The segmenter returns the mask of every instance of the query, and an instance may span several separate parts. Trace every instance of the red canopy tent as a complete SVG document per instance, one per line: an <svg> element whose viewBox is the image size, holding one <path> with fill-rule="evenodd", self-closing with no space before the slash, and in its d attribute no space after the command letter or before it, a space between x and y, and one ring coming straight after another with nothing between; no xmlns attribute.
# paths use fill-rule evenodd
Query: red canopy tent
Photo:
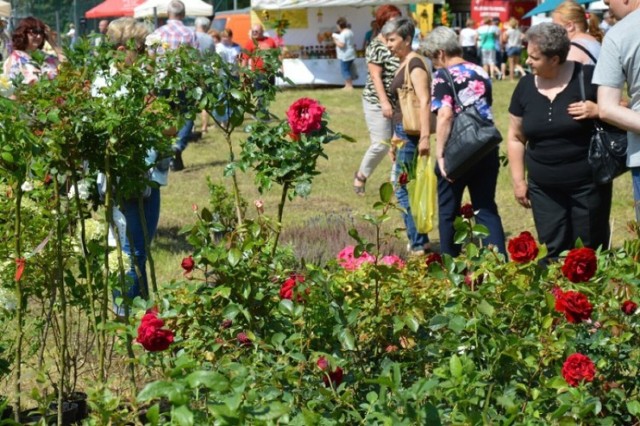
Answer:
<svg viewBox="0 0 640 426"><path fill-rule="evenodd" d="M101 18L114 17L133 16L135 7L145 2L145 0L107 0L96 6L85 13L85 17L90 19Z"/></svg>

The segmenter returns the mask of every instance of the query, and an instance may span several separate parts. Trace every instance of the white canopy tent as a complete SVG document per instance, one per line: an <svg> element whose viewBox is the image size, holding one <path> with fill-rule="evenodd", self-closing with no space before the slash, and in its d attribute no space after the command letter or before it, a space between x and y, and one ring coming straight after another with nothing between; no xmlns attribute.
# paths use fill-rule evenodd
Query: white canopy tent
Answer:
<svg viewBox="0 0 640 426"><path fill-rule="evenodd" d="M406 4L415 3L415 0L251 0L251 8L255 10L272 10L293 9L310 8L315 7L320 8L338 6L349 6L353 7L376 6L386 4L402 5Z"/></svg>
<svg viewBox="0 0 640 426"><path fill-rule="evenodd" d="M7 17L9 17L11 13L11 4L8 2L1 0L0 1L0 16Z"/></svg>
<svg viewBox="0 0 640 426"><path fill-rule="evenodd" d="M156 10L157 17L167 17L167 7L171 0L149 0L134 9L134 17L137 18L149 17L154 16L154 7ZM212 16L214 13L212 5L200 0L182 0L185 6L186 12L186 16Z"/></svg>

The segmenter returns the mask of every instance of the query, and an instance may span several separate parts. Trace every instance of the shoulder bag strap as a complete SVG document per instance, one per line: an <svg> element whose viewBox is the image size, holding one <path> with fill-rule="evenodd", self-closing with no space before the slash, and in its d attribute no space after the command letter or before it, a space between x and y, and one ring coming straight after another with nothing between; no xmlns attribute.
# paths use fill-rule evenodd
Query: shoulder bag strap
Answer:
<svg viewBox="0 0 640 426"><path fill-rule="evenodd" d="M461 110L464 110L465 108L459 98L454 84L453 79L447 67L444 67L440 70L442 70L446 77L452 89L454 97L455 103L459 105L461 108ZM454 107L454 115L458 115L455 112L455 104Z"/></svg>
<svg viewBox="0 0 640 426"><path fill-rule="evenodd" d="M579 85L581 97L581 99L584 103L586 101L586 97L584 83L584 75L582 66L581 66L576 63L575 67L576 66L580 66L580 69L578 75Z"/></svg>
<svg viewBox="0 0 640 426"><path fill-rule="evenodd" d="M575 67L576 66L580 66L580 69L578 75L579 85L581 97L581 99L584 103L586 100L586 96L584 82L584 75L583 68L581 64L576 63ZM602 127L598 119L592 119L593 124L596 131L601 131Z"/></svg>
<svg viewBox="0 0 640 426"><path fill-rule="evenodd" d="M405 68L404 73L404 82L403 86L410 90L413 90L413 85L411 81L410 75L409 66L411 60L411 56L410 56L405 60L407 61L404 67Z"/></svg>
<svg viewBox="0 0 640 426"><path fill-rule="evenodd" d="M411 52L407 58L407 62L405 66L405 85L408 85L409 88L414 88L410 79L410 75L409 66L412 59L417 58L423 63L425 71L427 74L427 83L429 88L431 84L431 72L427 63L421 55L414 52Z"/></svg>
<svg viewBox="0 0 640 426"><path fill-rule="evenodd" d="M576 42L571 42L571 45L576 47L583 51L594 63L597 63L597 60L593 55L587 48L580 44Z"/></svg>

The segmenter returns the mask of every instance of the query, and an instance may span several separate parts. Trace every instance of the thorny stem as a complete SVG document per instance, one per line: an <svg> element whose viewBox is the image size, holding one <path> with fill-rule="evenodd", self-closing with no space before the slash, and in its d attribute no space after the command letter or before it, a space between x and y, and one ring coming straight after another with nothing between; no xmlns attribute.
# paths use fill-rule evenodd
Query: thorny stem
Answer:
<svg viewBox="0 0 640 426"><path fill-rule="evenodd" d="M94 279L89 256L87 249L85 220L82 214L82 210L77 183L77 179L74 173L72 183L75 190L75 198L80 226L81 234L80 234L83 257L85 263L86 275L87 293L89 300L89 307L91 314L91 324L93 331L97 337L98 349L98 353L104 353L105 343L102 339L98 329L97 316L95 311L96 301L95 296Z"/></svg>
<svg viewBox="0 0 640 426"><path fill-rule="evenodd" d="M54 278L58 288L58 292L60 299L60 303L58 307L61 317L61 339L58 356L59 356L60 372L57 400L57 416L58 424L62 424L64 392L65 382L67 379L67 362L68 348L67 311L66 294L64 286L64 276L63 271L62 248L63 233L61 219L62 215L59 188L59 183L56 176L53 178L56 209L56 273Z"/></svg>
<svg viewBox="0 0 640 426"><path fill-rule="evenodd" d="M138 211L143 230L145 250L146 255L149 265L149 271L151 279L151 288L153 296L151 299L155 301L158 297L158 291L154 260L150 248L150 241L146 218L144 212L143 197L138 197ZM143 294L148 291L149 290L142 285L143 295L147 298L151 295L148 294ZM146 282L146 275L144 279Z"/></svg>
<svg viewBox="0 0 640 426"><path fill-rule="evenodd" d="M288 191L289 190L290 182L286 181L283 185L282 193L280 202L278 206L278 212L275 237L271 255L272 259L275 255L280 235L282 228L282 219Z"/></svg>
<svg viewBox="0 0 640 426"><path fill-rule="evenodd" d="M25 304L23 298L22 284L20 283L20 279L16 279L16 296L18 305L17 314L17 337L15 359L15 378L14 389L15 393L14 398L14 406L15 410L14 417L16 422L21 422L19 417L21 402L21 386L22 346L24 336L23 323L23 312ZM21 213L22 189L18 186L16 192L16 218L14 232L16 259L17 261L22 259L21 235ZM18 262L15 266L18 267Z"/></svg>
<svg viewBox="0 0 640 426"><path fill-rule="evenodd" d="M114 229L116 245L116 249L118 262L118 278L120 286L121 296L123 300L122 305L124 306L125 320L128 324L130 315L130 301L127 295L127 278L125 273L121 235L118 227L114 225ZM126 342L126 347L129 360L128 364L129 378L133 389L137 389L135 377L135 368L134 363L135 355L132 346L132 337L127 333ZM130 233L128 231L125 236L129 241L130 252L131 258L131 262L139 279L141 275L135 254L134 245ZM111 180L107 177L107 183ZM106 188L111 188L108 184Z"/></svg>
<svg viewBox="0 0 640 426"><path fill-rule="evenodd" d="M232 182L236 208L236 212L238 221L238 227L242 226L244 220L242 212L240 192L236 174L235 171L232 174ZM235 156L233 149L230 133L225 132L225 139L227 143L229 150L229 159L230 163L233 163Z"/></svg>

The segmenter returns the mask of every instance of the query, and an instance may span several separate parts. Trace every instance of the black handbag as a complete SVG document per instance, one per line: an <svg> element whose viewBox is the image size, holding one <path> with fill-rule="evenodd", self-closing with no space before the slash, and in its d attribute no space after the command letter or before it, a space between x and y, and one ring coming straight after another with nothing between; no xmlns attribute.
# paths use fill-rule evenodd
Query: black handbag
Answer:
<svg viewBox="0 0 640 426"><path fill-rule="evenodd" d="M597 184L607 184L611 182L618 176L629 170L626 165L627 153L627 132L614 126L602 122L598 120L594 120L594 131L591 137L588 152L588 162L591 168L594 182ZM582 100L585 101L584 78L583 73L581 68L579 75L580 88Z"/></svg>
<svg viewBox="0 0 640 426"><path fill-rule="evenodd" d="M446 68L442 68L452 88L455 102L463 108L454 118L449 137L444 148L444 168L448 178L456 179L463 175L477 163L487 154L497 147L502 140L502 136L492 121L485 118L479 113L475 105L464 107L458 96L450 73Z"/></svg>

